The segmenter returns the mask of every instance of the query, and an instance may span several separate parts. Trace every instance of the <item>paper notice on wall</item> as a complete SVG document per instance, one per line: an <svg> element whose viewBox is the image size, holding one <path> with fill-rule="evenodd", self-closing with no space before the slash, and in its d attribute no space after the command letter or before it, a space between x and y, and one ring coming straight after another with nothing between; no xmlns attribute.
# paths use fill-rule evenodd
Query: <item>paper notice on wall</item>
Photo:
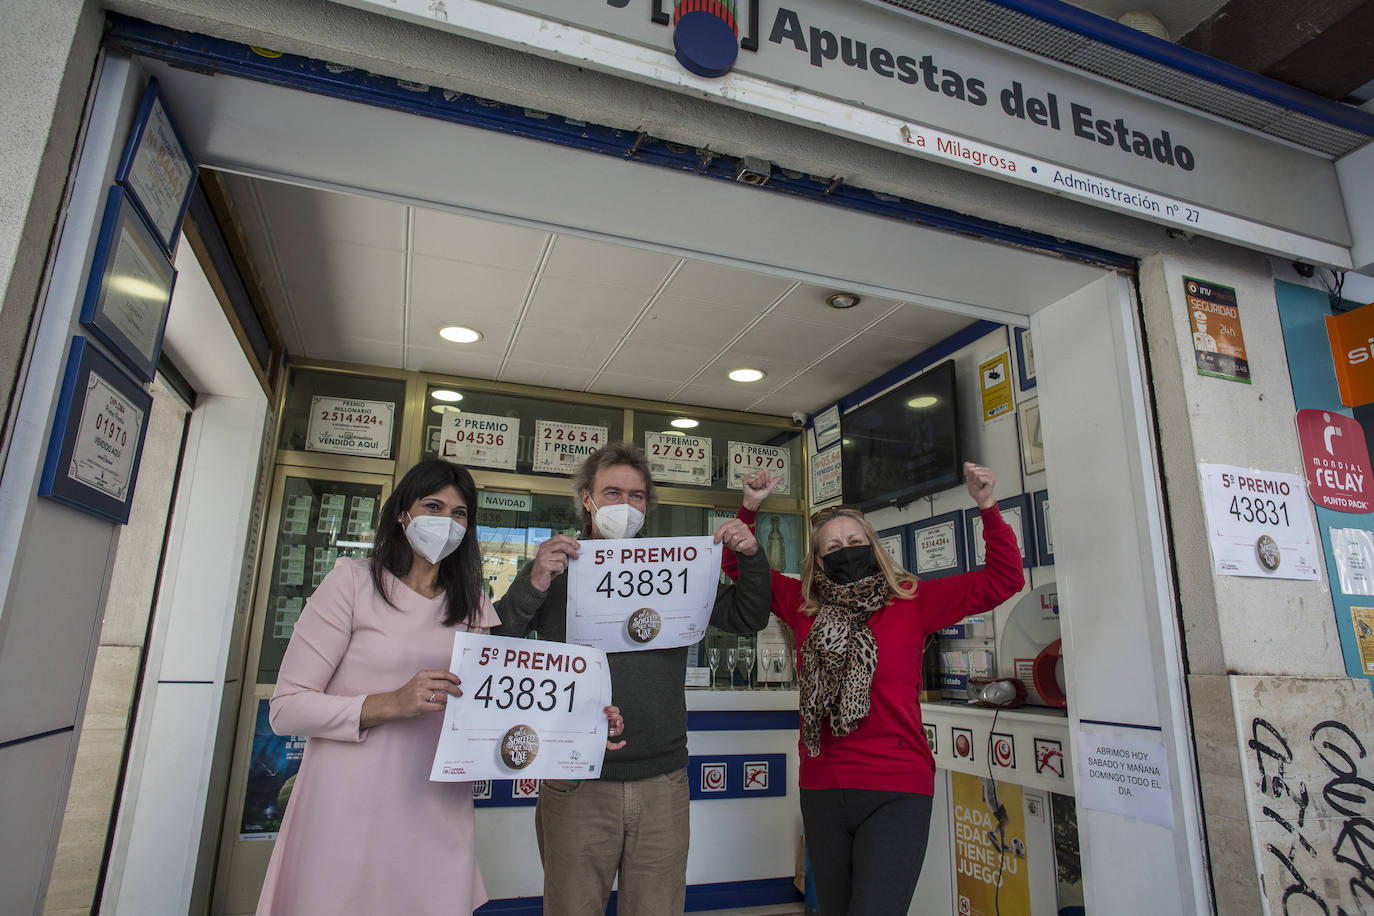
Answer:
<svg viewBox="0 0 1374 916"><path fill-rule="evenodd" d="M1306 484L1302 476L1226 465L1201 464L1199 468L1215 574L1223 575L1292 579L1320 580L1320 550L1305 494Z"/></svg>
<svg viewBox="0 0 1374 916"><path fill-rule="evenodd" d="M1007 350L979 364L982 414L983 421L987 422L1011 413L1013 406L1013 395L1010 374L1010 358Z"/></svg>
<svg viewBox="0 0 1374 916"><path fill-rule="evenodd" d="M1361 529L1333 528L1329 530L1333 558L1337 565L1341 592L1347 595L1374 596L1374 532Z"/></svg>
<svg viewBox="0 0 1374 916"><path fill-rule="evenodd" d="M1079 801L1086 808L1124 816L1172 829L1174 824L1169 771L1165 747L1162 742L1144 737L1109 734L1081 729L1077 733L1076 759L1078 766Z"/></svg>
<svg viewBox="0 0 1374 916"><path fill-rule="evenodd" d="M516 417L464 413L444 413L442 424L441 457L466 466L485 467L514 471L516 466L520 419Z"/></svg>
<svg viewBox="0 0 1374 916"><path fill-rule="evenodd" d="M649 460L651 475L655 483L684 484L710 486L712 481L711 438L694 436L671 432L664 433L644 431L644 451Z"/></svg>
<svg viewBox="0 0 1374 916"><path fill-rule="evenodd" d="M811 490L810 497L812 505L819 505L834 499L841 498L843 485L842 470L842 449L837 448L812 456L810 463L811 479Z"/></svg>

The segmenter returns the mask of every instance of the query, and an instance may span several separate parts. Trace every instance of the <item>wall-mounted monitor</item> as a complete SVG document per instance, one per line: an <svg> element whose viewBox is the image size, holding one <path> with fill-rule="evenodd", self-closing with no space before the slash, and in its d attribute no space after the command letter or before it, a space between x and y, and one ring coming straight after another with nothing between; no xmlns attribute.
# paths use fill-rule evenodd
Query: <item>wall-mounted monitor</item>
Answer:
<svg viewBox="0 0 1374 916"><path fill-rule="evenodd" d="M961 457L955 363L949 359L842 416L841 422L842 442L843 500L864 510L905 504L917 498L955 486L961 481Z"/></svg>

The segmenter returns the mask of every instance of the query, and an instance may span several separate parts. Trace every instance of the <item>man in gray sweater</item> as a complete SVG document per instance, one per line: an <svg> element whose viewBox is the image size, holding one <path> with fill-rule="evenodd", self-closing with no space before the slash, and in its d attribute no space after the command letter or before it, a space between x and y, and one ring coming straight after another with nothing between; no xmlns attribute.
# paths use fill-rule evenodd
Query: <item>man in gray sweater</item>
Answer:
<svg viewBox="0 0 1374 916"><path fill-rule="evenodd" d="M684 912L689 827L685 695L686 647L609 654L613 699L625 718L624 747L609 751L599 780L543 780L535 815L536 832L544 871L544 912L553 916L603 916L613 882L619 871L618 912L625 916L665 916ZM573 480L573 492L583 511L583 538L633 538L656 500L648 462L634 446L616 443L589 456ZM566 640L567 562L578 555L579 541L562 534L544 541L497 604L501 635L522 636L534 628L547 640ZM768 622L771 588L768 562L752 532L741 522L731 519L715 532L715 542L726 544L739 557L740 573L735 586L720 586L709 622L727 632L755 633Z"/></svg>

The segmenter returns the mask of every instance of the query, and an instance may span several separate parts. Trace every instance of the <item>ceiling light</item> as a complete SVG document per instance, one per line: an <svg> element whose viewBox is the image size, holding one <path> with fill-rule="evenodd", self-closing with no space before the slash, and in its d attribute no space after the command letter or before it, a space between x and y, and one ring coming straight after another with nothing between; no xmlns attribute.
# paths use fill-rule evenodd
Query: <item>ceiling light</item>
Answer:
<svg viewBox="0 0 1374 916"><path fill-rule="evenodd" d="M463 395L456 391L445 389L438 389L430 392L430 397L436 400L444 402L456 402L463 400Z"/></svg>
<svg viewBox="0 0 1374 916"><path fill-rule="evenodd" d="M457 326L450 326L439 329L438 333L443 339L457 343L473 343L482 340L482 334L478 331L467 327Z"/></svg>
<svg viewBox="0 0 1374 916"><path fill-rule="evenodd" d="M449 413L457 413L461 412L461 408L448 404L436 404L431 407L431 410L442 415Z"/></svg>
<svg viewBox="0 0 1374 916"><path fill-rule="evenodd" d="M682 417L678 417L669 422L671 426L681 429L689 429L697 427L700 424L698 420Z"/></svg>
<svg viewBox="0 0 1374 916"><path fill-rule="evenodd" d="M937 396L930 395L915 397L907 402L907 406L916 409L923 409L937 404L939 400Z"/></svg>
<svg viewBox="0 0 1374 916"><path fill-rule="evenodd" d="M861 298L858 294L840 292L833 294L826 299L827 304L832 308L841 310L851 308L857 305L861 302Z"/></svg>
<svg viewBox="0 0 1374 916"><path fill-rule="evenodd" d="M759 381L765 377L765 373L761 370L750 368L739 368L733 370L728 373L728 377L732 380L737 382L746 383Z"/></svg>

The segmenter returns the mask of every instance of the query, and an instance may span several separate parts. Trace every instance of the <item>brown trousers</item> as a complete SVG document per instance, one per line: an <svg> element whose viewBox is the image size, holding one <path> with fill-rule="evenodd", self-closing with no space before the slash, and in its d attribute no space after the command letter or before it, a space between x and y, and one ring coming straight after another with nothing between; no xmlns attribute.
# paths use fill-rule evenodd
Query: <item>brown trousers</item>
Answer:
<svg viewBox="0 0 1374 916"><path fill-rule="evenodd" d="M544 868L544 913L548 916L603 916L618 871L617 912L623 916L679 916L684 910L689 828L689 787L685 768L671 773L635 781L581 780L543 780L535 814L536 835Z"/></svg>

